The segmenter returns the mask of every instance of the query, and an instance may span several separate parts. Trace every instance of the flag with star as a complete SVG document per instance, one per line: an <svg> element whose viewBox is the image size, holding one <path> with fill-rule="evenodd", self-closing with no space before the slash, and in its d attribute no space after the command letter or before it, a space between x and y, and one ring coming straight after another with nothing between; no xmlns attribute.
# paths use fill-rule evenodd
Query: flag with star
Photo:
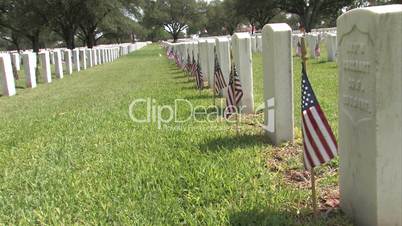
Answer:
<svg viewBox="0 0 402 226"><path fill-rule="evenodd" d="M310 169L328 162L336 156L338 152L337 142L329 124L323 112L315 95L303 64L302 69L302 115L302 130L303 136L304 158L304 165L306 169Z"/></svg>

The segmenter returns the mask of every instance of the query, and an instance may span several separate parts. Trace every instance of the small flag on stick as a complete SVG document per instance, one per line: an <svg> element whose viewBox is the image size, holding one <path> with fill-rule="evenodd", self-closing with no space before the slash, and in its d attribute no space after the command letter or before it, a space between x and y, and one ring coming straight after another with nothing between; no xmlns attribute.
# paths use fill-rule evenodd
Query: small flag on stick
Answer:
<svg viewBox="0 0 402 226"><path fill-rule="evenodd" d="M243 93L241 83L238 75L236 69L235 65L233 65L232 68L230 75L230 80L228 86L228 95L226 99L226 105L227 107L225 111L225 118L229 118L232 114L236 112L238 106L243 96Z"/></svg>
<svg viewBox="0 0 402 226"><path fill-rule="evenodd" d="M215 66L214 79L214 83L215 93L218 94L219 94L220 91L226 87L227 87L227 84L224 78L221 68L219 64L219 61L216 54L215 55Z"/></svg>
<svg viewBox="0 0 402 226"><path fill-rule="evenodd" d="M310 169L330 161L332 159L337 155L337 143L334 135L313 91L306 72L304 64L303 63L302 70L302 127L303 135L304 157L304 164L306 169Z"/></svg>
<svg viewBox="0 0 402 226"><path fill-rule="evenodd" d="M197 64L196 73L196 85L199 90L202 90L204 87L204 83L203 76L200 64L199 65L199 61Z"/></svg>

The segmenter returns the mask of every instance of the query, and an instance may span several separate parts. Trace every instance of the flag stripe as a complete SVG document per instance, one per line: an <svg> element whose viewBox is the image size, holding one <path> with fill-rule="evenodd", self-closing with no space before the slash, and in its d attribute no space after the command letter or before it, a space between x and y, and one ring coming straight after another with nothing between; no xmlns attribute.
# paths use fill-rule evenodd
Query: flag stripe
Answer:
<svg viewBox="0 0 402 226"><path fill-rule="evenodd" d="M322 133L323 139L328 146L327 153L329 149L331 158L335 157L337 154L337 149L336 144L334 140L330 134L332 134L324 124L325 121L326 123L326 120L322 120L322 112L320 115L320 109L315 108L311 108L311 113L316 120L317 125L319 128L318 130Z"/></svg>
<svg viewBox="0 0 402 226"><path fill-rule="evenodd" d="M308 138L307 133L306 127L305 127L303 123L303 135L304 147L307 158L308 156L307 160L309 161L309 166L310 164L313 168L315 166L320 165L320 161L315 154L315 151L314 151L312 146Z"/></svg>
<svg viewBox="0 0 402 226"><path fill-rule="evenodd" d="M319 162L320 163L324 163L325 161L323 157L320 152L320 150L317 146L310 132L309 128L306 123L306 117L303 117L303 122L305 129L305 134L307 138L306 140L306 144L309 143L310 143L312 148L307 150L309 152L318 158Z"/></svg>
<svg viewBox="0 0 402 226"><path fill-rule="evenodd" d="M306 169L311 169L311 162L313 162L313 161L309 153L305 151L303 152L304 158L304 164ZM306 147L305 139L303 139L303 146ZM303 133L303 138L304 136L304 132ZM302 130L304 131L304 129Z"/></svg>
<svg viewBox="0 0 402 226"><path fill-rule="evenodd" d="M317 124L316 118L314 118L311 112L314 107L311 107L308 111L306 111L307 115L306 120L308 126L310 126L310 130L313 137L316 143L321 151L323 157L325 161L328 161L334 157L331 152L330 148L320 130L318 125Z"/></svg>
<svg viewBox="0 0 402 226"><path fill-rule="evenodd" d="M322 122L330 136L336 148L334 149L336 150L335 153L337 153L338 148L335 136L333 133L329 124L320 106L318 106L320 105L316 106L317 112L320 116L320 117L322 120Z"/></svg>

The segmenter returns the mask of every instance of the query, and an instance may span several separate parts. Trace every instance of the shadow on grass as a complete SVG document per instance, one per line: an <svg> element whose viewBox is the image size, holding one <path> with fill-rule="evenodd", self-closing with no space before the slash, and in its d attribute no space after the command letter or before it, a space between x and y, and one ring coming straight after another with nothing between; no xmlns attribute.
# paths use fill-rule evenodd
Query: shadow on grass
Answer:
<svg viewBox="0 0 402 226"><path fill-rule="evenodd" d="M336 210L327 215L326 217L322 216L317 219L314 218L311 212L302 212L298 214L287 211L280 211L272 209L262 208L245 211L230 213L229 218L229 224L234 226L247 225L296 225L335 225L352 225L352 222L340 210Z"/></svg>
<svg viewBox="0 0 402 226"><path fill-rule="evenodd" d="M188 96L187 96L182 99L188 100L192 100L207 99L211 99L211 104L212 102L212 97L213 96L209 95L203 93L198 95Z"/></svg>
<svg viewBox="0 0 402 226"><path fill-rule="evenodd" d="M298 215L294 213L287 212L283 212L269 209L256 209L242 212L232 213L229 217L229 224L234 226L253 225L302 225L312 223L312 217L307 215Z"/></svg>
<svg viewBox="0 0 402 226"><path fill-rule="evenodd" d="M326 60L319 60L312 63L313 64L324 64L330 62Z"/></svg>
<svg viewBox="0 0 402 226"><path fill-rule="evenodd" d="M251 135L247 134L245 135L239 134L241 135L228 136L215 138L209 140L204 143L200 144L200 150L204 152L214 152L226 150L242 149L254 146L259 146L269 144L269 140L263 135Z"/></svg>

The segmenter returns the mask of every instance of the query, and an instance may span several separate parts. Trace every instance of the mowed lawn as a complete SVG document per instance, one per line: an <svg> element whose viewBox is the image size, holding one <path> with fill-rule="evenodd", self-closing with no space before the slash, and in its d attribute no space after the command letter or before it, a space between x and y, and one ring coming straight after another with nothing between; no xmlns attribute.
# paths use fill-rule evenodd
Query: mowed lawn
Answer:
<svg viewBox="0 0 402 226"><path fill-rule="evenodd" d="M0 97L0 224L66 224L170 225L349 225L350 221L338 211L333 211L318 221L313 221L309 205L310 195L309 188L287 179L289 171L303 172L300 144L300 129L297 130L296 146L283 145L279 148L271 147L256 123L242 122L238 134L235 125L215 120L208 122L206 117L201 116L183 123L166 123L159 129L158 122L144 123L134 123L129 116L129 105L138 98L154 98L155 106L175 104L175 99L186 99L195 105L208 106L212 104L211 92L207 90L200 93L194 89L194 83L164 57L163 49L156 45L152 45L116 61L68 76L49 85L41 84L35 89L18 88L16 97ZM336 132L337 126L337 69L335 64L314 60L309 62L309 73L318 97ZM254 54L254 80L256 104L262 103L262 75L261 54ZM337 187L336 162L321 168L320 186ZM295 108L296 126L300 128L300 87L300 62L295 59ZM273 154L289 149L296 150L296 155L291 155L289 160L276 161L279 169L272 169L271 160ZM177 111L182 120L191 113L191 109L182 102ZM135 115L141 118L147 114L145 106L134 107ZM261 120L261 115L247 119L252 122ZM322 173L335 169L331 174ZM168 111L162 113L166 119Z"/></svg>

